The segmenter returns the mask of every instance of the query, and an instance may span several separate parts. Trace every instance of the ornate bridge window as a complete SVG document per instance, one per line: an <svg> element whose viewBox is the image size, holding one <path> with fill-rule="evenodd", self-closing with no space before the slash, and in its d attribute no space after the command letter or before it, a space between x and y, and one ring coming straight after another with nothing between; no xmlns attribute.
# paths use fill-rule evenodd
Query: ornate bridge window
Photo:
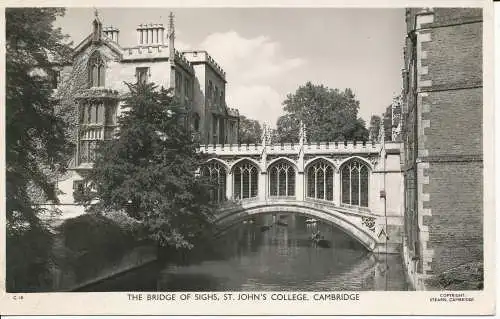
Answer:
<svg viewBox="0 0 500 319"><path fill-rule="evenodd" d="M201 168L201 172L202 176L209 177L214 186L210 191L210 200L217 203L221 202L226 200L226 170L223 165L216 161L212 161Z"/></svg>
<svg viewBox="0 0 500 319"><path fill-rule="evenodd" d="M272 165L269 169L270 196L295 196L295 170L292 164L284 160L280 160Z"/></svg>
<svg viewBox="0 0 500 319"><path fill-rule="evenodd" d="M341 169L342 203L352 205L368 207L369 178L369 166L361 160L353 159L343 165Z"/></svg>
<svg viewBox="0 0 500 319"><path fill-rule="evenodd" d="M105 64L104 60L99 52L95 51L89 59L88 67L89 71L89 79L90 87L104 87L105 77Z"/></svg>
<svg viewBox="0 0 500 319"><path fill-rule="evenodd" d="M321 159L318 159L311 164L307 169L307 197L315 199L319 199L324 200L333 201L334 197L333 195L334 185L334 172L335 170L333 165L325 160Z"/></svg>
<svg viewBox="0 0 500 319"><path fill-rule="evenodd" d="M248 198L257 197L258 193L258 170L257 166L249 161L245 160L240 162L234 167L233 171L234 179L233 178L234 184L233 190L235 199L243 199Z"/></svg>

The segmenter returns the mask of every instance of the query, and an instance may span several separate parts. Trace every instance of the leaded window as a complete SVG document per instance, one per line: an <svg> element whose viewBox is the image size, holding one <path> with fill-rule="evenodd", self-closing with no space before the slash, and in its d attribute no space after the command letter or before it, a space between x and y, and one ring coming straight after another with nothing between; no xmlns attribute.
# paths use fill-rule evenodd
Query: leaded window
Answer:
<svg viewBox="0 0 500 319"><path fill-rule="evenodd" d="M289 162L284 160L280 160L272 165L268 170L269 174L270 196L295 196L295 171L293 166Z"/></svg>
<svg viewBox="0 0 500 319"><path fill-rule="evenodd" d="M249 161L245 160L237 163L233 170L233 178L234 182L233 185L234 195L236 199L241 199L257 197L258 193L258 170L257 166Z"/></svg>
<svg viewBox="0 0 500 319"><path fill-rule="evenodd" d="M369 168L367 164L362 161L355 159L353 159L343 165L341 169L342 203L352 205L368 207L368 202Z"/></svg>
<svg viewBox="0 0 500 319"><path fill-rule="evenodd" d="M216 161L212 161L201 168L201 172L203 176L208 177L210 181L213 186L210 190L210 201L218 203L226 200L226 170L223 165Z"/></svg>
<svg viewBox="0 0 500 319"><path fill-rule="evenodd" d="M334 175L335 169L333 165L327 161L323 159L318 159L311 164L307 169L307 197L317 199L332 201L334 200Z"/></svg>
<svg viewBox="0 0 500 319"><path fill-rule="evenodd" d="M105 79L105 64L104 60L101 55L98 51L95 51L89 59L89 77L90 87L104 87Z"/></svg>

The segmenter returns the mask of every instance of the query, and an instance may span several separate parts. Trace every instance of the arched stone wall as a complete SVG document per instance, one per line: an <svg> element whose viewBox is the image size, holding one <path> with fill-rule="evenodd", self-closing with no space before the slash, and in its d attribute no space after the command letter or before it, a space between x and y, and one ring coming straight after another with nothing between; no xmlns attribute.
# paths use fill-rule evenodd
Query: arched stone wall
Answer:
<svg viewBox="0 0 500 319"><path fill-rule="evenodd" d="M335 225L347 234L358 241L369 251L374 251L379 243L379 241L375 234L364 228L362 224L362 215L350 214L332 209L324 209L312 203L304 202L293 202L295 203L257 204L253 203L248 205L235 206L231 209L227 209L217 216L215 221L218 225L221 233L250 216L262 214L283 212L292 213L297 213L310 216L333 223Z"/></svg>

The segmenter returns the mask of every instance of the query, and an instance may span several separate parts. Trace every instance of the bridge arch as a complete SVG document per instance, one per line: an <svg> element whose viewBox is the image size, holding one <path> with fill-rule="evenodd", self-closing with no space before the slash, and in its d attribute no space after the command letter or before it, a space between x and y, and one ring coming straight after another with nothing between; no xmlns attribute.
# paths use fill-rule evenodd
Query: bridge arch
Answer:
<svg viewBox="0 0 500 319"><path fill-rule="evenodd" d="M353 216L334 209L323 209L316 205L305 202L295 202L293 203L258 204L236 207L219 215L216 219L215 222L219 229L219 234L223 233L230 228L251 216L263 214L284 212L289 213L296 213L312 217L330 222L336 226L350 237L356 240L361 244L369 251L374 251L379 241L374 234L363 228L362 224L356 222L357 219L361 220L361 216Z"/></svg>

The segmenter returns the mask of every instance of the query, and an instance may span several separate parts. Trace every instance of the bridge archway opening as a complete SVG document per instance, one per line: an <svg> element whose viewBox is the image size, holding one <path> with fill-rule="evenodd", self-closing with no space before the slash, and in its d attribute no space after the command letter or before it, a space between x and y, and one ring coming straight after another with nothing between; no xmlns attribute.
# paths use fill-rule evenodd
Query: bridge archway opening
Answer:
<svg viewBox="0 0 500 319"><path fill-rule="evenodd" d="M357 242L369 251L374 251L377 244L376 239L366 231L350 222L341 216L342 213L336 213L334 214L307 207L294 206L290 206L283 209L285 207L274 207L269 205L237 210L224 216L215 221L219 226L217 234L218 237L222 235L232 228L253 217L266 214L296 214L306 216L317 219L332 225L349 237Z"/></svg>

